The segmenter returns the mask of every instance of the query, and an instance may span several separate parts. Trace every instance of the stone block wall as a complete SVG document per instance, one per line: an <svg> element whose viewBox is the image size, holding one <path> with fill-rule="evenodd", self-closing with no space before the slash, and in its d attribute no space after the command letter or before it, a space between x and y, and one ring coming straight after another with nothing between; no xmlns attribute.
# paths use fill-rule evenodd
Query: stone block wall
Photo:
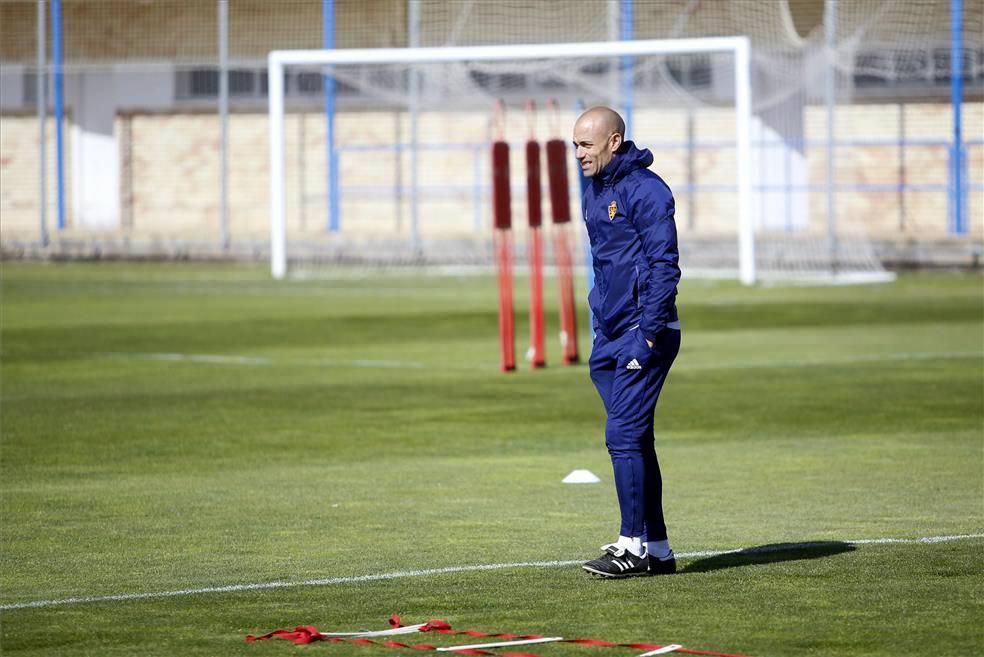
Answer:
<svg viewBox="0 0 984 657"><path fill-rule="evenodd" d="M883 239L940 239L948 237L948 143L951 112L946 104L844 106L837 112L839 146L836 156L838 231ZM211 240L219 236L219 121L214 113L125 113L117 116L114 128L120 151L121 232L162 239ZM705 146L733 141L733 114L710 107L694 113L694 133L698 146L690 164L685 146L686 116L679 110L638 110L634 137L641 146L652 148L657 158L654 168L676 191L680 233L727 235L735 232L734 150ZM407 142L410 129L408 115L385 111L341 112L335 121L341 173L343 230L350 235L407 237L411 224L407 189L410 184L410 153L393 145ZM419 204L421 235L466 237L484 232L489 224L487 141L491 130L488 113L431 112L420 115ZM265 113L233 113L229 125L230 232L233 239L266 240L269 231L268 122ZM290 113L286 120L289 227L292 233L319 236L325 228L325 119L321 113ZM38 131L34 115L4 115L0 121L0 207L3 237L29 238L37 233ZM526 225L524 144L529 130L525 115L518 111L507 117L506 136L512 145L513 222L520 230ZM822 185L826 177L825 115L821 107L806 108L807 159L811 185ZM826 196L821 186L809 191L809 230L821 235L826 229ZM565 140L575 114L566 111L553 120L540 115L536 128L541 141L553 134ZM984 235L984 191L968 193L968 213L972 236ZM984 182L984 146L969 147L968 183L979 186ZM49 222L55 217L53 128L48 126ZM967 103L964 118L968 138L974 138L973 126L984 125L984 103ZM568 173L572 188L573 215L577 217L577 172L571 157ZM870 143L875 139L900 139L903 120L906 145ZM689 170L703 191L686 189ZM550 218L549 198L544 194L544 216ZM900 175L913 189L899 191ZM881 189L852 189L857 185L882 185ZM543 160L543 182L548 184Z"/></svg>

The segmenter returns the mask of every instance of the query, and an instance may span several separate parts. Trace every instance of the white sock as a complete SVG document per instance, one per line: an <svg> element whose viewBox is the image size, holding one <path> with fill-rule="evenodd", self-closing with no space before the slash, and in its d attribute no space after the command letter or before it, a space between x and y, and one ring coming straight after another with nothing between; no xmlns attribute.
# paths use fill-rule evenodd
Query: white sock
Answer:
<svg viewBox="0 0 984 657"><path fill-rule="evenodd" d="M634 555L641 558L645 553L643 543L641 537L626 537L620 535L617 544L622 548L626 549Z"/></svg>
<svg viewBox="0 0 984 657"><path fill-rule="evenodd" d="M646 543L646 547L649 554L660 560L666 560L673 556L668 540L663 540L661 541L649 541Z"/></svg>

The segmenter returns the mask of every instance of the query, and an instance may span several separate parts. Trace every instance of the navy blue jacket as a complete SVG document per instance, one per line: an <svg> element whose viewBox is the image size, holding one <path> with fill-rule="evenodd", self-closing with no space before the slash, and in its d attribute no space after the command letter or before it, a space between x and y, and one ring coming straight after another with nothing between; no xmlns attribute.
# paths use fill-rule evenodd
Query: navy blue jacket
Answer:
<svg viewBox="0 0 984 657"><path fill-rule="evenodd" d="M625 141L606 168L593 177L583 197L582 209L590 239L596 283L589 295L589 303L595 319L595 329L613 340L637 325L645 337L651 340L670 323L678 319L675 301L680 274L673 194L666 183L648 168L654 159L650 150L640 150L630 141Z"/></svg>

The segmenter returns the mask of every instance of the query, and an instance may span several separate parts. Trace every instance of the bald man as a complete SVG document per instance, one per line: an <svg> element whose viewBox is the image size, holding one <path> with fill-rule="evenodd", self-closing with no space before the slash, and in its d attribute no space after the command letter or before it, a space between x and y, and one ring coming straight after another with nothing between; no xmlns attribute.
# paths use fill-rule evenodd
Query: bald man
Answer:
<svg viewBox="0 0 984 657"><path fill-rule="evenodd" d="M663 180L647 168L654 162L652 153L624 140L625 121L609 107L594 107L585 112L576 120L573 135L576 157L585 176L592 180L583 197L583 214L591 244L595 284L589 295L596 335L589 362L591 377L607 409L606 444L612 461L621 522L617 541L602 547L603 555L582 565L585 570L601 576L616 578L675 573L676 563L668 539L662 508L662 480L654 443L654 413L659 394L680 347L680 326L675 301L680 274L672 192Z"/></svg>

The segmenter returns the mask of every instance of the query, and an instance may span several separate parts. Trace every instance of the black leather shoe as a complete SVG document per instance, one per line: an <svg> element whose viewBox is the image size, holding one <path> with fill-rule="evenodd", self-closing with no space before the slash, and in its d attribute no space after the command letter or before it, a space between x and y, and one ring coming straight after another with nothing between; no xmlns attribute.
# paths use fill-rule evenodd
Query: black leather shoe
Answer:
<svg viewBox="0 0 984 657"><path fill-rule="evenodd" d="M646 556L639 557L615 544L611 544L602 547L606 552L597 559L586 562L581 566L584 570L607 578L623 578L639 576L645 576L649 574L648 566L650 559Z"/></svg>
<svg viewBox="0 0 984 657"><path fill-rule="evenodd" d="M648 556L648 575L668 575L676 573L676 562L674 554L671 552L669 558L662 560L656 558L651 555Z"/></svg>

